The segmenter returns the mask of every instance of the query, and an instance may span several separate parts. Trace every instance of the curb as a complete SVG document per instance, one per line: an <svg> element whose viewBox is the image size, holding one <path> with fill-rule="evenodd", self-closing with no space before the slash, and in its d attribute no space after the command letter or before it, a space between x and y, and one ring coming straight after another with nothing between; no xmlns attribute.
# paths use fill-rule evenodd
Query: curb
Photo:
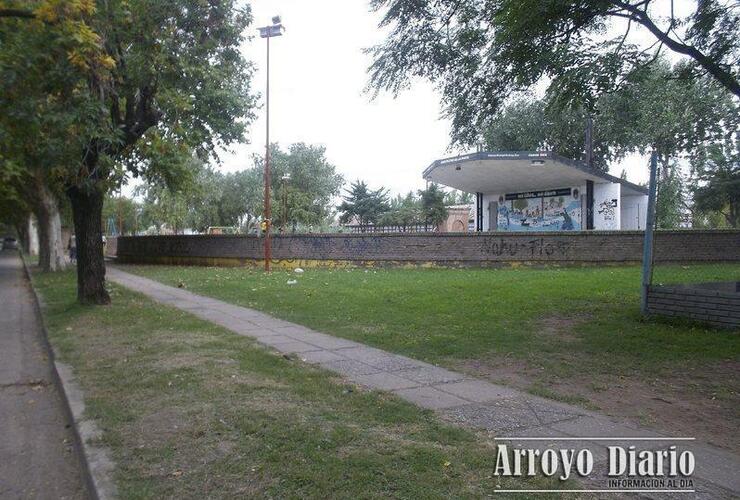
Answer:
<svg viewBox="0 0 740 500"><path fill-rule="evenodd" d="M33 284L30 270L23 254L19 252L24 269L25 277L29 284L34 300L34 308L40 322L42 335L42 341L53 366L52 375L54 383L62 398L65 413L68 419L73 425L74 444L80 463L89 495L94 500L111 500L117 497L117 491L113 479L114 463L110 457L110 451L106 448L91 444L91 441L98 439L102 436L102 431L93 420L85 418L84 413L85 408L84 395L74 376L72 368L68 365L57 360L57 354L50 342L48 332L42 312L41 301Z"/></svg>

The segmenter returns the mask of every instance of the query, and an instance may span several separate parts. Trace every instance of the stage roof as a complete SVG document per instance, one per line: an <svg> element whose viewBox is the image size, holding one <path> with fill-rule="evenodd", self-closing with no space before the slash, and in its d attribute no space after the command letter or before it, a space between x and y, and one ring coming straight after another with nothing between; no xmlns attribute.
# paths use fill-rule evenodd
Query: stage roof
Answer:
<svg viewBox="0 0 740 500"><path fill-rule="evenodd" d="M622 184L622 195L645 195L649 192L646 188L591 168L585 163L568 159L551 152L519 152L479 152L438 160L432 163L423 173L423 179L470 193L507 193L537 191L581 185L588 179L596 183L613 182Z"/></svg>

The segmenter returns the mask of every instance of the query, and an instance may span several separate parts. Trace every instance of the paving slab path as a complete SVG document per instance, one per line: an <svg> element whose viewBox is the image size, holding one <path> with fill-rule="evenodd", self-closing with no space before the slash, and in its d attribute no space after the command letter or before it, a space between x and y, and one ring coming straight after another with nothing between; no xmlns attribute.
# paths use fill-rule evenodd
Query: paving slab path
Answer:
<svg viewBox="0 0 740 500"><path fill-rule="evenodd" d="M0 251L0 499L72 499L87 498L87 491L74 443L74 438L62 398L53 382L52 363L48 357L43 338L41 325L28 282L24 274L22 263L16 251Z"/></svg>
<svg viewBox="0 0 740 500"><path fill-rule="evenodd" d="M639 496L653 498L736 498L740 496L740 458L732 453L694 440L686 440L691 436L667 436L653 430L635 427L595 412L538 397L403 356L391 353L356 342L318 332L297 324L278 319L261 312L200 295L123 271L123 267L108 267L108 279L143 294L157 301L189 312L198 317L255 340L286 355L291 355L339 374L349 381L370 388L390 392L421 407L434 410L445 419L457 424L485 431L496 444L506 444L510 447L588 448L594 455L596 472L583 486L592 489L607 489L606 460L609 446L636 446L640 449L667 449L675 445L679 451L691 450L696 458L696 470L692 477L694 484L673 488L685 491L671 493L647 491L657 488L645 487Z"/></svg>

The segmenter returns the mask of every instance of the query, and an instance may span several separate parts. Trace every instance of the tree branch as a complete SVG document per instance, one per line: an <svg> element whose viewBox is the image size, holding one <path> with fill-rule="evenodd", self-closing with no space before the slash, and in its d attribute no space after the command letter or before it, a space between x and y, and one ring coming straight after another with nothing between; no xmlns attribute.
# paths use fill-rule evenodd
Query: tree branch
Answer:
<svg viewBox="0 0 740 500"><path fill-rule="evenodd" d="M31 19L35 19L36 17L35 13L29 10L21 9L4 8L0 8L0 18L16 18Z"/></svg>
<svg viewBox="0 0 740 500"><path fill-rule="evenodd" d="M670 37L667 32L663 32L647 15L646 12L639 9L635 6L620 0L613 0L614 4L629 12L634 20L646 28L659 40L669 48L675 52L685 55L693 59L702 67L715 77L724 87L740 98L740 84L733 74L726 70L719 64L694 47L680 42Z"/></svg>

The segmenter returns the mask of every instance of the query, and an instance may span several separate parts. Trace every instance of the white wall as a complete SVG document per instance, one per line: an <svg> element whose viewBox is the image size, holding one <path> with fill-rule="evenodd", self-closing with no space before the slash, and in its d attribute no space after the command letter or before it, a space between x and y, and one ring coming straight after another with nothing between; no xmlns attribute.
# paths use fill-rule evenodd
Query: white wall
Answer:
<svg viewBox="0 0 740 500"><path fill-rule="evenodd" d="M617 230L621 229L621 225L620 221L621 217L621 185L618 183L594 183L594 204L593 208L594 230Z"/></svg>
<svg viewBox="0 0 740 500"><path fill-rule="evenodd" d="M622 197L621 216L621 229L626 230L644 230L646 225L647 201L649 196L645 195L637 195L635 196L626 196Z"/></svg>

